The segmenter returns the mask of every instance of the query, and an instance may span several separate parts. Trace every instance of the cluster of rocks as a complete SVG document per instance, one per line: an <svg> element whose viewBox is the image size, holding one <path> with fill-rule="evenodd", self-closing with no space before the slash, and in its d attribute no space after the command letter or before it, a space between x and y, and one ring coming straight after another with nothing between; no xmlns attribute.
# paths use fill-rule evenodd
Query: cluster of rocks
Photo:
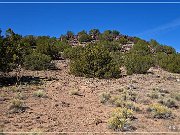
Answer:
<svg viewBox="0 0 180 135"><path fill-rule="evenodd" d="M127 44L123 45L122 46L122 52L127 52L128 51L133 47L134 43L132 42L128 42Z"/></svg>
<svg viewBox="0 0 180 135"><path fill-rule="evenodd" d="M84 46L88 44L89 43L94 43L98 41L99 41L98 37L95 37L91 36L92 40L89 42L84 42L80 43L78 39L79 39L79 36L77 35L73 35L68 41L68 43L72 46ZM112 37L116 40L119 40L120 38L124 38L128 40L128 43L124 44L120 44L122 47L122 52L126 52L130 50L134 44L135 40L134 42L134 37L132 37L125 35L119 35L115 37ZM60 38L61 41L63 41L63 38Z"/></svg>

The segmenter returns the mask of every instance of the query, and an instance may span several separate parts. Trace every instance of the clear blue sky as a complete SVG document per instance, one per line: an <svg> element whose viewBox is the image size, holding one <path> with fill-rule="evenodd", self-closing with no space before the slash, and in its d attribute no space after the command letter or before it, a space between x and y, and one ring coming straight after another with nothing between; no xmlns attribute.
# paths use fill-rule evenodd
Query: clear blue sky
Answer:
<svg viewBox="0 0 180 135"><path fill-rule="evenodd" d="M144 39L148 40L152 38L163 44L171 45L180 53L180 4L0 4L1 13L0 20L0 28L4 31L8 28L12 28L15 32L24 35L46 35L58 37L62 34L66 33L66 31L70 30L76 33L84 29L88 31L93 28L98 28L102 32L107 29L114 30L119 30L122 34L126 34L132 36L138 36ZM49 1L47 0L38 0L41 1ZM101 1L109 1L107 0L98 0ZM71 1L78 1L76 0L68 0ZM4 0L0 0L1 3ZM8 0L13 1L15 0ZM24 0L17 0L22 1Z"/></svg>

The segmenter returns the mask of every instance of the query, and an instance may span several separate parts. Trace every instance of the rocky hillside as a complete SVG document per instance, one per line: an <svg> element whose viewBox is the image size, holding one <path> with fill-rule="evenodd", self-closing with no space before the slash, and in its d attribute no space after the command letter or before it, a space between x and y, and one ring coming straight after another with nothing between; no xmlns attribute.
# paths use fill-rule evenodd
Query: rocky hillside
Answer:
<svg viewBox="0 0 180 135"><path fill-rule="evenodd" d="M180 55L173 47L161 44L154 40L146 41L139 38L126 36L115 30L107 30L102 33L96 29L90 30L89 33L82 31L75 35L69 30L66 35L62 35L60 39L47 36L22 36L8 29L5 36L0 35L0 129L4 132L39 132L51 132L76 133L93 132L97 133L104 132L166 132L180 133L180 91Z"/></svg>
<svg viewBox="0 0 180 135"><path fill-rule="evenodd" d="M18 87L11 85L7 87L0 87L0 125L4 132L59 132L115 132L108 127L108 121L115 107L121 105L116 103L117 97L122 95L122 90L126 90L134 93L133 100L126 101L133 104L131 105L137 108L133 111L133 118L131 121L131 128L127 127L127 131L134 132L179 132L180 122L179 106L180 104L179 98L180 98L179 92L180 86L180 75L169 73L160 69L151 68L146 75L140 74L136 74L129 76L125 76L118 79L101 79L78 77L69 74L68 61L55 61L56 65L58 69L50 71L37 71L23 70L24 76L35 76L27 82L26 80ZM168 116L160 118L158 117L154 117L152 113L148 111L149 106L154 103L159 103L169 98L173 103L167 102L170 104L163 103L168 106L172 114ZM111 97L107 102L103 102L102 95L104 93L108 93ZM13 105L17 105L13 101L13 99L21 99L22 105L13 107Z"/></svg>

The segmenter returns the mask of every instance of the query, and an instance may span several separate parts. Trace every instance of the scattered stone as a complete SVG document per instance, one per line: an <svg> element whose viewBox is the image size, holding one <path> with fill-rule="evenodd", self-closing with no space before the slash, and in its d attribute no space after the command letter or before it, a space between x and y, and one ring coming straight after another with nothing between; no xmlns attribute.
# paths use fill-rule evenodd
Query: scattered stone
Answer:
<svg viewBox="0 0 180 135"><path fill-rule="evenodd" d="M96 117L94 121L96 125L97 125L103 122L101 119L97 118Z"/></svg>
<svg viewBox="0 0 180 135"><path fill-rule="evenodd" d="M160 75L156 75L156 78L160 78Z"/></svg>
<svg viewBox="0 0 180 135"><path fill-rule="evenodd" d="M21 114L12 114L4 115L2 119L1 123L7 126L5 130L9 129L10 130L24 130L31 131L34 126L38 128L42 128L44 133L45 130L51 132L56 131L61 132L72 131L76 132L77 127L81 131L87 130L88 131L101 130L106 131L106 123L112 108L112 106L104 105L99 103L98 94L106 91L112 93L112 95L121 95L124 89L131 92L136 91L138 98L138 103L142 108L142 112L137 112L137 118L141 118L139 119L133 120L133 126L139 126L142 122L144 125L152 124L152 128L147 130L150 130L157 127L159 131L161 131L161 121L157 119L158 122L155 123L155 121L149 118L144 117L145 112L147 105L148 105L154 102L158 102L158 100L151 100L148 96L147 98L147 93L155 87L163 87L159 91L159 93L166 94L164 98L171 96L171 92L178 93L178 88L179 88L177 84L180 80L179 76L173 77L174 75L157 73L160 75L155 74L153 75L134 75L121 78L114 80L93 79L77 77L68 74L64 71L58 71L59 81L56 82L50 85L45 85L40 89L45 89L49 96L48 100L37 100L35 99L31 100L32 96L30 96L28 100L24 100L30 108L25 113ZM67 94L69 89L67 88L79 88L84 97L72 96L71 97ZM12 99L11 94L16 94L11 92L6 91L7 95L0 98L0 103L6 104L5 100L8 101ZM177 124L179 116L178 111L174 106L171 110L178 116L173 120L173 124ZM131 131L132 127L125 126L125 131ZM32 88L30 87L27 91L27 96L29 96L29 91L32 95ZM137 131L146 130L146 126L143 129L139 127ZM17 127L12 126L16 121ZM6 114L4 110L4 108L1 114ZM162 86L157 83L158 81L162 83ZM167 81L167 77L169 77L168 79L174 81ZM43 113L43 117L39 114L37 113ZM34 90L38 89L34 86ZM56 117L54 118L48 118L50 117ZM164 121L163 120L162 125L163 126ZM46 109L43 110L44 106ZM132 102L135 104L137 102ZM53 106L51 109L51 104ZM107 129L107 131L112 131ZM93 93L92 95L91 90Z"/></svg>
<svg viewBox="0 0 180 135"><path fill-rule="evenodd" d="M11 122L7 120L4 120L4 124L7 124Z"/></svg>
<svg viewBox="0 0 180 135"><path fill-rule="evenodd" d="M18 129L22 129L22 125L18 125L18 127L17 125Z"/></svg>
<svg viewBox="0 0 180 135"><path fill-rule="evenodd" d="M56 104L55 103L55 107L58 107L60 105Z"/></svg>
<svg viewBox="0 0 180 135"><path fill-rule="evenodd" d="M40 116L37 116L36 119L40 119Z"/></svg>
<svg viewBox="0 0 180 135"><path fill-rule="evenodd" d="M32 114L34 112L29 112L27 113Z"/></svg>
<svg viewBox="0 0 180 135"><path fill-rule="evenodd" d="M131 84L128 86L126 87L131 90L132 90L137 88L133 85Z"/></svg>
<svg viewBox="0 0 180 135"><path fill-rule="evenodd" d="M64 107L69 107L70 105L70 103L67 103L63 101L61 103L63 108Z"/></svg>
<svg viewBox="0 0 180 135"><path fill-rule="evenodd" d="M176 78L171 76L170 76L166 78L168 79L166 80L172 81L176 80Z"/></svg>
<svg viewBox="0 0 180 135"><path fill-rule="evenodd" d="M80 106L79 108L78 106L78 109L82 109L84 108Z"/></svg>
<svg viewBox="0 0 180 135"><path fill-rule="evenodd" d="M5 101L6 99L7 98L1 97L0 96L0 101Z"/></svg>

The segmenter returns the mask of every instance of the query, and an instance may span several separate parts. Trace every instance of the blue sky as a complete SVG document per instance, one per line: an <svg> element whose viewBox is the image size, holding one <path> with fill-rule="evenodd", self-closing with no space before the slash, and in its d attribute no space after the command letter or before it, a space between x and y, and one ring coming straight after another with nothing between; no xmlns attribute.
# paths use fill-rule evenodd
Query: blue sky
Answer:
<svg viewBox="0 0 180 135"><path fill-rule="evenodd" d="M82 30L86 30L88 31L93 28L97 28L102 31L109 29L114 30L119 30L123 34L134 36L138 36L144 39L148 40L152 38L163 44L171 45L180 53L180 4L0 4L1 13L0 20L0 28L4 31L8 28L12 28L15 32L24 35L46 35L58 37L62 34L66 33L66 31L70 30L76 33ZM47 0L38 0L41 1L49 1ZM98 0L101 1L109 1L107 0ZM68 0L71 1L78 1L76 0ZM0 0L1 3L4 0ZM136 1L134 0L128 0L131 1ZM8 0L13 1L15 0ZM24 0L17 0L22 1Z"/></svg>

